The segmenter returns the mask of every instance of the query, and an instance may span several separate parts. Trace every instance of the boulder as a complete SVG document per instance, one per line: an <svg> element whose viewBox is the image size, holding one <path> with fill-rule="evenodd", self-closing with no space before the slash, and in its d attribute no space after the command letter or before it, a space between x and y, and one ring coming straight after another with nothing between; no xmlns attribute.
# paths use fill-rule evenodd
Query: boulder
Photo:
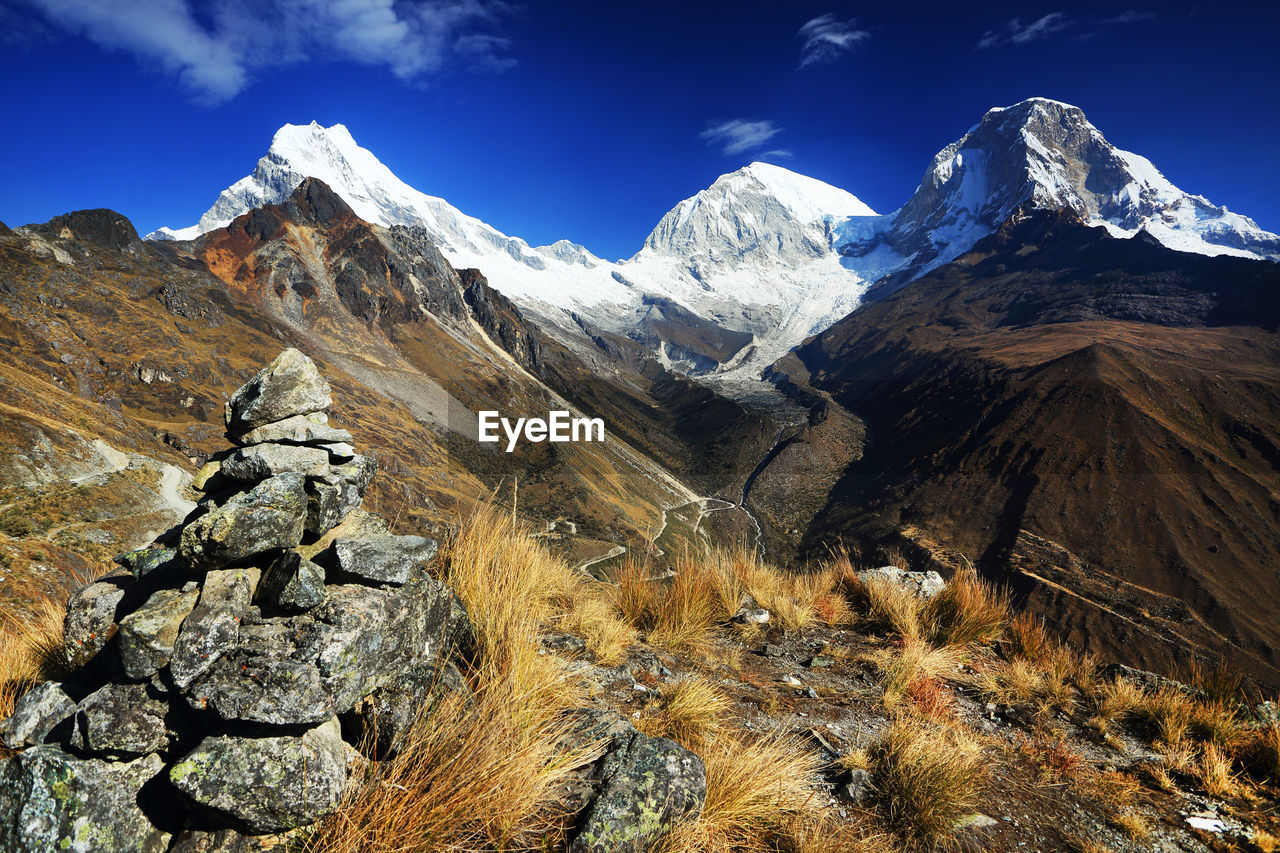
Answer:
<svg viewBox="0 0 1280 853"><path fill-rule="evenodd" d="M404 585L419 566L430 561L436 555L437 543L433 540L418 536L402 536L386 534L359 538L336 538L332 546L338 579L377 584Z"/></svg>
<svg viewBox="0 0 1280 853"><path fill-rule="evenodd" d="M306 415L326 409L331 403L330 388L327 381L321 376L313 361L297 349L290 348L285 350L233 394L226 405L225 419L229 434L235 435L269 423L281 421L299 415Z"/></svg>
<svg viewBox="0 0 1280 853"><path fill-rule="evenodd" d="M76 704L57 683L47 682L33 686L18 699L9 718L0 727L0 741L5 747L16 750L42 743L47 735L60 723L69 718L76 710Z"/></svg>
<svg viewBox="0 0 1280 853"><path fill-rule="evenodd" d="M178 554L175 549L158 545L152 545L122 554L116 557L114 561L128 570L133 577L139 579L159 570L171 570L179 567L177 559Z"/></svg>
<svg viewBox="0 0 1280 853"><path fill-rule="evenodd" d="M283 473L298 473L308 476L319 476L328 472L330 457L326 450L309 446L274 444L255 444L235 451L221 463L221 473L230 478L250 482L257 482Z"/></svg>
<svg viewBox="0 0 1280 853"><path fill-rule="evenodd" d="M240 622L247 611L258 584L260 571L255 568L213 570L206 574L197 604L183 622L174 645L170 665L173 681L179 688L184 687L209 668L224 651L234 646L238 635Z"/></svg>
<svg viewBox="0 0 1280 853"><path fill-rule="evenodd" d="M160 693L145 683L114 684L108 684L86 697L79 705L74 745L80 749L100 755L119 757L136 757L161 750L168 742L165 719L168 707Z"/></svg>
<svg viewBox="0 0 1280 853"><path fill-rule="evenodd" d="M935 571L905 571L893 565L856 572L856 576L863 584L877 582L900 586L912 589L918 598L929 600L938 595L946 587L945 580Z"/></svg>
<svg viewBox="0 0 1280 853"><path fill-rule="evenodd" d="M54 746L35 746L0 763L0 849L9 853L45 853L56 850L77 853L101 853L105 851L137 851L147 853L163 851L168 848L169 835L155 828L138 805L139 790L163 768L160 757L153 754L125 763L71 757Z"/></svg>
<svg viewBox="0 0 1280 853"><path fill-rule="evenodd" d="M453 663L441 661L434 661L414 667L400 679L377 689L358 702L353 710L342 718L353 742L360 742L367 753L379 760L394 756L401 738L419 717L428 717L446 700L460 701L465 708L473 705L474 696L465 678Z"/></svg>
<svg viewBox="0 0 1280 853"><path fill-rule="evenodd" d="M220 506L189 522L181 534L180 553L189 564L199 569L218 568L268 551L292 548L298 545L303 538L307 511L307 504L303 475L288 473L265 480L246 493L235 495Z"/></svg>
<svg viewBox="0 0 1280 853"><path fill-rule="evenodd" d="M211 709L224 719L280 725L313 725L332 716L341 709L314 661L289 657L289 649L278 649L276 655L262 654L268 650L255 647L252 651L243 649L224 654L208 671L184 692L190 705L198 709Z"/></svg>
<svg viewBox="0 0 1280 853"><path fill-rule="evenodd" d="M182 622L195 606L199 592L193 587L190 591L164 589L158 590L139 608L119 622L119 647L121 663L127 676L133 679L146 679L169 662Z"/></svg>
<svg viewBox="0 0 1280 853"><path fill-rule="evenodd" d="M263 576L259 594L263 601L288 612L305 612L323 603L327 595L325 584L325 570L320 566L303 558L295 551L289 551L274 563Z"/></svg>
<svg viewBox="0 0 1280 853"><path fill-rule="evenodd" d="M336 720L331 720L299 736L255 737L216 736L207 738L169 770L172 785L198 805L229 818L256 833L278 832L309 825L338 807L347 781L347 755Z"/></svg>
<svg viewBox="0 0 1280 853"><path fill-rule="evenodd" d="M77 591L70 599L64 619L63 636L64 659L72 670L83 667L96 656L115 634L117 610L124 595L124 587L120 582L107 580L90 584Z"/></svg>
<svg viewBox="0 0 1280 853"><path fill-rule="evenodd" d="M264 424L234 437L234 441L241 446L268 443L303 444L343 443L352 441L352 435L345 430L329 426L327 416L322 411L305 415L297 415L275 422Z"/></svg>
<svg viewBox="0 0 1280 853"><path fill-rule="evenodd" d="M670 739L651 737L637 733L629 737L614 741L615 748L604 758L601 773L603 785L600 793L588 808L569 847L570 853L645 853L680 820L697 818L706 799L706 773L701 759Z"/></svg>

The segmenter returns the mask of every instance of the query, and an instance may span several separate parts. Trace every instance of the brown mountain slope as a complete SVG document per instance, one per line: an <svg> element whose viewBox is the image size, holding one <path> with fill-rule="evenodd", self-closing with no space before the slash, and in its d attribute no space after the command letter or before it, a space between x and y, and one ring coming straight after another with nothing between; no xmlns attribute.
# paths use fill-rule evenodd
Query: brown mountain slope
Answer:
<svg viewBox="0 0 1280 853"><path fill-rule="evenodd" d="M615 541L637 541L661 523L664 506L687 502L693 493L614 436L597 445L525 445L513 455L475 441L475 410L486 407L525 416L567 406L555 394L522 369L480 330L463 298L461 281L418 228L385 229L362 222L321 182L309 181L286 203L257 210L191 244L156 244L140 241L126 219L109 211L82 212L0 234L0 359L8 400L17 410L0 409L0 429L10 449L0 472L13 484L19 467L35 476L30 489L0 496L2 511L36 505L41 485L84 474L61 463L99 437L113 448L188 468L219 445L224 397L287 344L300 347L320 363L334 386L334 415L379 462L381 489L371 498L381 513L428 528L450 519L458 508L519 476L521 511L551 519L564 516L577 522L579 538L566 546L587 556L605 552ZM112 486L100 476L88 483L106 493ZM120 551L124 541L102 547Z"/></svg>
<svg viewBox="0 0 1280 853"><path fill-rule="evenodd" d="M777 370L825 391L865 422L868 438L863 458L849 466L807 533L804 549L815 554L840 535L919 552L921 543L938 542L980 559L984 572L1006 579L1027 607L1049 616L1079 645L1123 661L1169 669L1190 650L1206 649L1232 656L1266 683L1280 683L1280 625L1273 616L1280 602L1280 338L1276 334L1280 270L1277 264L1179 254L1140 238L1119 241L1061 215L1039 214L1012 223L961 258L881 302L868 304L779 363Z"/></svg>

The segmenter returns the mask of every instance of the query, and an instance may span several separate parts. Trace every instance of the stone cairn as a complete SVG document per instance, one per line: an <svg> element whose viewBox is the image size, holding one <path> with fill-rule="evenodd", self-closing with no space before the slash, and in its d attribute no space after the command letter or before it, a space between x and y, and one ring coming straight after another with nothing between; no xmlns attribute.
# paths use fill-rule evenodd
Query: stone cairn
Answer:
<svg viewBox="0 0 1280 853"><path fill-rule="evenodd" d="M194 481L205 496L184 522L151 545L116 558L122 570L75 592L67 606L63 643L70 677L28 689L0 729L0 742L17 754L0 762L0 853L53 850L224 853L269 849L285 833L315 822L338 807L345 794L367 777L368 760L390 757L407 726L447 694L471 698L459 666L475 654L470 624L458 598L425 570L437 551L432 539L388 534L384 523L358 509L377 466L353 450L350 433L328 425L329 386L306 355L289 348L233 394L226 408L227 437L237 446L214 457ZM607 706L574 710L569 735L578 745L603 744L602 757L580 768L565 794L565 812L577 815L569 853L642 853L679 821L697 815L705 799L705 768L698 757L669 739L644 736Z"/></svg>
<svg viewBox="0 0 1280 853"><path fill-rule="evenodd" d="M461 603L424 569L437 551L434 540L389 534L377 519L357 511L377 466L353 449L349 432L328 425L329 386L308 357L290 348L233 394L226 407L227 436L237 447L216 456L195 479L204 497L183 523L148 547L117 557L121 570L74 593L65 616L64 647L70 678L36 685L20 698L0 737L16 755L0 763L0 851L248 850L255 836L269 836L312 823L337 807L362 760L350 744L365 741L386 755L425 699L441 688L467 690L450 657L464 653L469 627Z"/></svg>

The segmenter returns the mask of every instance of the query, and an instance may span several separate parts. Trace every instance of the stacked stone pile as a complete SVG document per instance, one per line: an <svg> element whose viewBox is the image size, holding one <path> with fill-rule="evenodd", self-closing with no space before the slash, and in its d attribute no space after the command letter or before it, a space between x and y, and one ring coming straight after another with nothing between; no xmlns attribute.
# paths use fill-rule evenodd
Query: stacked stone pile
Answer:
<svg viewBox="0 0 1280 853"><path fill-rule="evenodd" d="M281 832L314 822L337 806L349 782L349 767L359 760L350 746L375 727L377 748L385 752L433 689L467 690L451 659L468 645L466 615L456 597L424 570L437 550L433 540L391 534L358 509L376 465L353 449L349 432L328 425L329 387L308 357L290 348L235 393L226 406L227 435L237 447L217 456L196 479L205 496L181 526L152 545L118 558L122 570L78 591L68 604L63 639L71 677L29 689L0 729L4 745L18 753L0 764L0 851L192 850L245 849L251 837Z"/></svg>

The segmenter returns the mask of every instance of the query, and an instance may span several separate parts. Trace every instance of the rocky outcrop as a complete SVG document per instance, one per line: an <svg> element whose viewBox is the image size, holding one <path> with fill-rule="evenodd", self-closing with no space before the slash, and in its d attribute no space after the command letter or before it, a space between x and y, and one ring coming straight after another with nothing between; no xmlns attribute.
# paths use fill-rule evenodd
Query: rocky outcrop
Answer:
<svg viewBox="0 0 1280 853"><path fill-rule="evenodd" d="M62 684L43 683L27 691L0 730L0 740L18 753L0 764L0 850L166 850L172 838L215 837L231 839L279 833L312 823L337 807L349 785L348 766L364 733L386 755L423 704L442 692L470 692L452 659L470 634L465 611L454 595L427 572L437 544L421 537L389 535L366 514L352 519L377 466L350 447L351 434L327 425L330 388L308 357L288 349L232 396L226 411L227 434L239 447L215 458L197 480L205 496L182 526L151 546L119 557L120 571L79 591L68 602L63 651L72 673ZM345 741L339 716L357 721L374 711L389 722L382 728L351 725ZM347 537L330 532L346 520Z"/></svg>

